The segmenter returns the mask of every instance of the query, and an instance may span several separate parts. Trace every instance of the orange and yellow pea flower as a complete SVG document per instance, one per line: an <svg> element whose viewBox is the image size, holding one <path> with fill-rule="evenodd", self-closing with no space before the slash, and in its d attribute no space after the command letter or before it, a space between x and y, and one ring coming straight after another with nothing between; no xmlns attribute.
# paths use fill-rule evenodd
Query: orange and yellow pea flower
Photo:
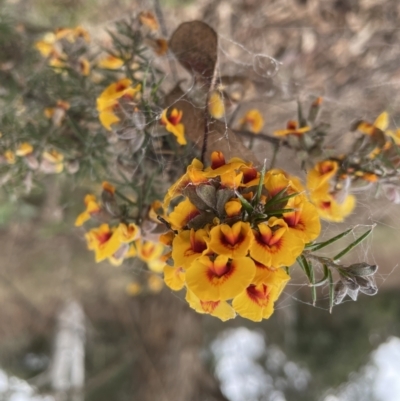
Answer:
<svg viewBox="0 0 400 401"><path fill-rule="evenodd" d="M240 125L246 128L251 132L255 134L256 134L260 133L264 125L264 120L259 110L255 109L250 109L239 122Z"/></svg>
<svg viewBox="0 0 400 401"><path fill-rule="evenodd" d="M211 301L228 300L233 298L245 289L251 282L255 274L256 270L255 264L250 258L242 257L231 259L223 255L219 255L212 258L209 256L202 256L195 260L186 272L186 282L188 289L194 293L199 299L204 300Z"/></svg>
<svg viewBox="0 0 400 401"><path fill-rule="evenodd" d="M312 129L308 126L298 128L298 124L296 121L290 120L287 124L287 128L283 130L278 130L273 133L276 137L277 136L283 137L289 135L301 136L310 131Z"/></svg>
<svg viewBox="0 0 400 401"><path fill-rule="evenodd" d="M275 272L271 272L264 282L256 284L251 284L242 292L233 299L232 304L233 309L241 316L254 321L260 321L263 319L268 319L272 314L274 310L274 303L279 297L290 277L281 269Z"/></svg>
<svg viewBox="0 0 400 401"><path fill-rule="evenodd" d="M250 257L267 266L291 266L303 250L305 245L303 239L297 235L293 231L289 230L286 222L282 219L275 217L271 217L268 221L268 223L262 223L257 226L257 229L253 229L254 240L250 248Z"/></svg>
<svg viewBox="0 0 400 401"><path fill-rule="evenodd" d="M8 164L15 164L16 161L15 154L14 152L10 150L6 150L3 155L4 157L4 158Z"/></svg>
<svg viewBox="0 0 400 401"><path fill-rule="evenodd" d="M209 97L208 110L211 116L217 119L218 119L222 118L225 114L225 107L222 95L219 91L215 90L213 91L212 91Z"/></svg>
<svg viewBox="0 0 400 401"><path fill-rule="evenodd" d="M323 193L320 192L310 193L310 197L317 210L320 217L328 221L335 222L342 222L347 216L351 214L354 209L356 202L356 198L352 195L347 195L342 203L338 203L334 198L329 192Z"/></svg>
<svg viewBox="0 0 400 401"><path fill-rule="evenodd" d="M293 231L298 236L303 239L304 243L307 243L316 239L320 233L321 229L321 224L316 207L304 198L306 197L296 196L289 200L285 207L294 211L283 214L283 220L287 223L289 231Z"/></svg>
<svg viewBox="0 0 400 401"><path fill-rule="evenodd" d="M101 123L107 130L111 130L112 125L119 122L121 120L115 112L119 105L119 99L123 98L133 100L140 91L142 86L139 84L134 88L131 86L132 82L129 78L124 78L108 86L100 95L97 99L97 110L99 113L99 118Z"/></svg>
<svg viewBox="0 0 400 401"><path fill-rule="evenodd" d="M141 24L147 27L151 30L153 31L157 31L159 29L159 25L157 20L154 14L150 11L142 11L139 15L139 20Z"/></svg>
<svg viewBox="0 0 400 401"><path fill-rule="evenodd" d="M169 221L171 225L174 229L181 229L185 227L188 223L200 213L196 206L191 203L189 199L185 199L185 200L179 203L169 215Z"/></svg>
<svg viewBox="0 0 400 401"><path fill-rule="evenodd" d="M217 317L223 321L235 318L236 314L233 308L225 301L203 301L198 298L191 290L187 290L186 299L190 307L199 313L204 314L209 314L212 316Z"/></svg>
<svg viewBox="0 0 400 401"><path fill-rule="evenodd" d="M185 269L181 267L175 267L167 265L165 265L163 270L164 274L164 280L167 286L172 289L172 290L177 291L181 290L185 285Z"/></svg>
<svg viewBox="0 0 400 401"><path fill-rule="evenodd" d="M307 188L311 191L315 191L319 189L319 188L323 188L326 183L330 180L335 177L339 167L337 161L326 160L316 164L313 169L310 170L307 175Z"/></svg>
<svg viewBox="0 0 400 401"><path fill-rule="evenodd" d="M16 150L15 154L18 156L22 157L27 156L33 153L33 147L30 143L26 142L22 143L21 143Z"/></svg>
<svg viewBox="0 0 400 401"><path fill-rule="evenodd" d="M176 137L178 144L182 145L186 145L187 143L185 136L185 129L184 125L180 122L184 113L180 110L173 108L168 117L168 109L164 109L162 113L160 123L165 126L165 129Z"/></svg>
<svg viewBox="0 0 400 401"><path fill-rule="evenodd" d="M86 194L84 201L86 208L86 210L80 214L77 218L74 225L78 227L81 226L92 217L92 216L101 211L101 206L97 201L96 197L92 194L88 194L87 196Z"/></svg>
<svg viewBox="0 0 400 401"><path fill-rule="evenodd" d="M363 121L358 124L357 129L359 131L367 135L373 135L377 129L384 132L387 128L389 124L389 116L387 112L382 112L376 119L373 124L366 122Z"/></svg>
<svg viewBox="0 0 400 401"><path fill-rule="evenodd" d="M231 226L224 224L218 225L212 228L210 232L210 237L208 241L208 250L220 255L224 255L230 258L238 258L247 256L249 249L252 244L254 239L251 228L250 223L239 221Z"/></svg>
<svg viewBox="0 0 400 401"><path fill-rule="evenodd" d="M173 240L172 245L172 257L174 261L176 266L180 266L185 269L188 269L195 260L203 254L207 250L207 246L208 232L204 229L200 229L196 231L193 229L189 230L184 230L177 234Z"/></svg>
<svg viewBox="0 0 400 401"><path fill-rule="evenodd" d="M124 64L124 60L118 57L116 57L110 54L103 58L98 61L97 66L101 68L108 69L112 69L112 70L121 68Z"/></svg>

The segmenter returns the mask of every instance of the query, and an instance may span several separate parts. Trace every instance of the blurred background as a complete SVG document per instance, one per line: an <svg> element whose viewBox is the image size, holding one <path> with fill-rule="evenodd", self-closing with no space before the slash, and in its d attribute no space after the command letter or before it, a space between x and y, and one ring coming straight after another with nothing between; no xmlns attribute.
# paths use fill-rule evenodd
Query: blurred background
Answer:
<svg viewBox="0 0 400 401"><path fill-rule="evenodd" d="M376 193L361 193L356 211L344 224L324 223L323 237L328 238L336 232L358 224L355 235L376 223L372 236L346 259L379 264L378 280L379 292L374 298L363 295L355 302L347 300L328 314L327 289L321 288L316 308L312 306L310 290L301 275L295 273L270 320L255 324L240 318L224 323L212 317L199 315L190 309L180 294L173 293L167 288L151 295L131 296L126 288L134 278L130 269L93 262L93 255L86 250L82 232L72 225L82 206L83 196L87 193L85 181L70 183L65 177L46 177L42 190L18 200L5 193L0 197L0 400L170 401L283 401L310 400L333 401L400 401L400 273L398 267L399 250L400 207L376 198ZM162 19L169 34L183 21L198 19L208 22L219 34L221 69L225 73L243 74L258 54L270 62L259 75L270 87L257 104L263 112L269 132L281 128L286 120L295 116L296 99L307 100L316 96L324 97L323 117L331 126L331 147L344 148L350 125L361 118L372 122L384 109L390 113L392 127L399 121L400 44L400 5L397 0L200 0L133 1L117 0L2 0L0 4L1 25L6 18L29 35L38 36L57 27L81 25L88 29L94 39L114 21L141 10L152 10ZM7 62L19 63L26 62L24 53L3 29L0 33L0 90L7 91ZM290 154L283 151L277 164L297 174ZM270 149L260 148L267 156Z"/></svg>

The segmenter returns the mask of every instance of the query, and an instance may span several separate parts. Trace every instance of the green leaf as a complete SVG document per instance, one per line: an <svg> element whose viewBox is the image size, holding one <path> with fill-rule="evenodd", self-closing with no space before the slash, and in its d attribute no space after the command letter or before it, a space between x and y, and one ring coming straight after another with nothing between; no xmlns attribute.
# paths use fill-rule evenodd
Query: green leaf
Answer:
<svg viewBox="0 0 400 401"><path fill-rule="evenodd" d="M260 176L259 183L257 189L256 195L253 203L255 207L258 204L260 200L264 183L264 179L266 170L266 159L264 159L264 162L262 170Z"/></svg>
<svg viewBox="0 0 400 401"><path fill-rule="evenodd" d="M254 209L252 205L242 196L239 192L235 191L236 196L238 197L241 203L243 208L245 209L248 214L252 214L252 213Z"/></svg>
<svg viewBox="0 0 400 401"><path fill-rule="evenodd" d="M337 241L345 236L351 232L356 228L354 227L350 229L349 229L334 237L326 241L318 243L311 244L307 244L306 246L306 250L307 249L314 251L321 249Z"/></svg>
<svg viewBox="0 0 400 401"><path fill-rule="evenodd" d="M282 209L278 210L270 211L267 212L268 216L278 215L286 213L289 213L294 211L297 209L290 208L288 209Z"/></svg>
<svg viewBox="0 0 400 401"><path fill-rule="evenodd" d="M374 226L362 235L343 250L333 257L334 262L335 261L339 259L345 255L353 249L358 245L366 238L368 237L368 236L372 231L375 226L374 224Z"/></svg>
<svg viewBox="0 0 400 401"><path fill-rule="evenodd" d="M329 275L329 271L330 271L328 267L324 264L323 267L324 271L324 275L321 280L313 284L312 285L312 286L316 287L324 285L328 279ZM311 286L311 284L309 285Z"/></svg>
<svg viewBox="0 0 400 401"><path fill-rule="evenodd" d="M334 284L331 270L329 269L328 268L328 272L329 290L329 312L332 313L332 311L334 304ZM324 266L325 268L325 265Z"/></svg>
<svg viewBox="0 0 400 401"><path fill-rule="evenodd" d="M268 206L274 205L274 204L286 202L290 199L300 194L297 192L277 199L276 197L284 191L286 191L287 188L285 188L285 189L281 191L267 202L265 206L265 208L268 208Z"/></svg>

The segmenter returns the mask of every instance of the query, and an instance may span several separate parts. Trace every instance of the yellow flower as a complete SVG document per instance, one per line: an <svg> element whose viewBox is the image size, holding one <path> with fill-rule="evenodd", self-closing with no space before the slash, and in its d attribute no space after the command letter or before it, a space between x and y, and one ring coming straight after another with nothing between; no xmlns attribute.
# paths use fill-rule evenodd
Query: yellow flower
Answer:
<svg viewBox="0 0 400 401"><path fill-rule="evenodd" d="M131 87L132 81L126 78L127 79L122 79L108 86L100 95L97 99L97 110L99 113L99 118L101 123L107 130L111 130L111 125L116 123L120 121L120 118L114 113L119 106L119 99L123 98L126 99L134 99L135 95L141 90L141 85L139 84L134 88Z"/></svg>
<svg viewBox="0 0 400 401"><path fill-rule="evenodd" d="M305 133L310 131L311 129L309 126L298 128L298 123L295 121L290 120L287 124L287 128L283 130L278 130L274 132L275 137L276 136L285 136L290 135L301 136Z"/></svg>
<svg viewBox="0 0 400 401"><path fill-rule="evenodd" d="M284 266L291 266L304 249L304 240L295 233L288 229L286 222L282 219L272 217L268 220L268 224L262 223L258 225L257 230L253 230L254 240L250 248L250 254L252 258L264 265L277 267Z"/></svg>
<svg viewBox="0 0 400 401"><path fill-rule="evenodd" d="M10 150L6 150L3 155L5 159L8 164L15 164L16 161L15 154L14 152Z"/></svg>
<svg viewBox="0 0 400 401"><path fill-rule="evenodd" d="M172 267L168 265L164 265L164 280L167 286L173 290L175 291L179 291L180 290L184 287L185 283L185 270L181 267Z"/></svg>
<svg viewBox="0 0 400 401"><path fill-rule="evenodd" d="M150 271L157 273L162 273L164 269L165 263L165 261L161 259L155 259L157 260L147 262L147 267L148 267Z"/></svg>
<svg viewBox="0 0 400 401"><path fill-rule="evenodd" d="M218 225L212 228L210 232L210 238L208 241L208 249L220 255L224 255L233 258L237 258L247 256L250 247L254 239L251 228L249 223L240 221L238 221L231 227L226 224Z"/></svg>
<svg viewBox="0 0 400 401"><path fill-rule="evenodd" d="M341 222L352 212L354 208L356 203L356 198L352 195L347 195L343 202L339 203L335 200L333 196L327 192L326 193L320 192L311 193L310 197L317 209L319 216L324 219L328 221L335 222Z"/></svg>
<svg viewBox="0 0 400 401"><path fill-rule="evenodd" d="M103 181L102 184L102 188L103 190L108 192L112 194L116 193L115 192L115 187L113 185L106 181Z"/></svg>
<svg viewBox="0 0 400 401"><path fill-rule="evenodd" d="M393 132L394 131L389 130L384 133L386 134L393 139L395 144L398 146L400 145L400 129L397 129L397 130Z"/></svg>
<svg viewBox="0 0 400 401"><path fill-rule="evenodd" d="M283 282L279 280L274 280L272 273L270 282L256 285L252 284L248 286L245 290L233 299L232 304L235 311L241 316L253 321L260 321L263 319L267 319L273 314L274 308L274 303L278 298L285 285L287 280Z"/></svg>
<svg viewBox="0 0 400 401"><path fill-rule="evenodd" d="M289 231L293 231L298 236L303 239L304 243L307 243L317 238L321 230L321 224L316 207L306 200L304 196L297 196L290 199L285 207L288 209L294 209L294 212L284 213L283 218L286 223L287 223Z"/></svg>
<svg viewBox="0 0 400 401"><path fill-rule="evenodd" d="M84 235L87 241L88 249L95 251L95 261L100 262L104 260L113 256L118 250L121 244L118 237L118 232L115 236L115 229L111 229L108 224L103 224L99 227L93 229Z"/></svg>
<svg viewBox="0 0 400 401"><path fill-rule="evenodd" d="M159 243L155 243L150 241L138 241L134 244L136 244L137 256L146 263L154 261L160 258L163 253L165 249L163 244Z"/></svg>
<svg viewBox="0 0 400 401"><path fill-rule="evenodd" d="M202 300L211 301L227 300L233 298L245 289L251 282L255 274L256 269L253 261L249 258L243 257L231 259L223 255L219 255L213 260L208 256L202 256L194 261L191 266L186 272L186 282L189 290Z"/></svg>
<svg viewBox="0 0 400 401"><path fill-rule="evenodd" d="M77 218L75 222L75 226L81 226L93 216L101 211L101 206L97 201L95 196L90 194L88 194L87 196L86 194L84 201L86 208L86 210L80 214Z"/></svg>
<svg viewBox="0 0 400 401"><path fill-rule="evenodd" d="M124 223L120 223L117 229L119 234L119 241L122 243L129 243L136 240L140 237L140 228L136 225L133 223L128 224L128 225Z"/></svg>
<svg viewBox="0 0 400 401"><path fill-rule="evenodd" d="M49 150L51 151L47 151L43 152L42 157L42 162L41 166L42 170L46 172L50 172L59 173L63 171L64 166L63 161L64 157L61 153L56 151L57 150Z"/></svg>
<svg viewBox="0 0 400 401"><path fill-rule="evenodd" d="M176 235L173 241L172 246L172 257L175 263L175 265L183 267L184 269L188 269L194 260L201 256L207 248L207 244L206 241L208 237L208 232L204 229L200 229L196 231L193 229L189 230L185 230Z"/></svg>
<svg viewBox="0 0 400 401"><path fill-rule="evenodd" d="M380 129L379 130L384 132L387 128L389 124L389 117L387 112L382 112L377 118L373 124L364 121L358 124L357 129L359 131L367 135L372 135L374 134L376 129Z"/></svg>
<svg viewBox="0 0 400 401"><path fill-rule="evenodd" d="M222 98L221 94L219 91L213 90L210 95L208 106L208 110L211 116L217 119L218 119L223 117L225 113L225 109L224 102Z"/></svg>
<svg viewBox="0 0 400 401"><path fill-rule="evenodd" d="M191 220L195 217L200 214L199 210L191 203L189 199L185 199L185 200L179 203L169 215L169 221L171 225L174 229L181 229L185 227L188 223Z"/></svg>
<svg viewBox="0 0 400 401"><path fill-rule="evenodd" d="M235 318L236 314L233 308L225 301L203 301L198 298L192 291L188 290L186 296L186 300L189 304L189 306L197 312L203 314L209 314L222 320L222 321L226 321L230 319Z"/></svg>
<svg viewBox="0 0 400 401"><path fill-rule="evenodd" d="M98 67L106 69L117 69L121 68L124 64L124 60L120 58L114 56L110 54L104 58L103 58L97 63Z"/></svg>
<svg viewBox="0 0 400 401"><path fill-rule="evenodd" d="M236 216L240 214L242 210L242 205L239 199L234 199L232 200L227 202L224 207L225 209L225 211L228 217L232 217Z"/></svg>
<svg viewBox="0 0 400 401"><path fill-rule="evenodd" d="M73 42L77 39L79 38L83 38L86 42L90 42L90 36L88 32L82 27L78 26L74 28L60 28L56 30L55 35L56 40L66 39L67 40L72 43Z"/></svg>
<svg viewBox="0 0 400 401"><path fill-rule="evenodd" d="M160 123L165 126L165 129L176 137L178 144L186 146L187 142L184 135L185 131L184 125L180 122L184 113L180 110L174 108L168 117L167 114L168 109L164 109L162 113Z"/></svg>
<svg viewBox="0 0 400 401"><path fill-rule="evenodd" d="M21 157L29 155L29 154L33 153L33 147L30 143L26 142L20 144L15 153L16 153L16 155Z"/></svg>
<svg viewBox="0 0 400 401"><path fill-rule="evenodd" d="M141 23L142 24L149 28L149 29L153 31L157 31L159 28L159 26L156 18L152 12L148 11L142 11L139 15L139 19Z"/></svg>
<svg viewBox="0 0 400 401"><path fill-rule="evenodd" d="M311 191L315 191L319 189L324 187L324 186L329 180L335 176L338 170L338 164L336 161L326 160L316 164L313 169L308 172L307 177L307 188Z"/></svg>
<svg viewBox="0 0 400 401"><path fill-rule="evenodd" d="M55 51L55 47L56 37L53 33L47 33L43 38L42 40L35 42L34 47L40 52L43 57L48 57L52 55Z"/></svg>
<svg viewBox="0 0 400 401"><path fill-rule="evenodd" d="M264 120L260 112L256 109L253 109L248 111L242 119L240 119L239 124L247 129L251 132L255 134L256 134L260 133L264 125Z"/></svg>
<svg viewBox="0 0 400 401"><path fill-rule="evenodd" d="M183 189L184 189L190 184L197 184L201 182L207 182L207 178L204 176L203 169L203 164L197 159L193 159L192 163L188 166L185 174L181 177L169 188L167 193L164 199L163 206L164 209L167 210L171 200L180 195L181 195ZM195 181L192 180L195 179Z"/></svg>

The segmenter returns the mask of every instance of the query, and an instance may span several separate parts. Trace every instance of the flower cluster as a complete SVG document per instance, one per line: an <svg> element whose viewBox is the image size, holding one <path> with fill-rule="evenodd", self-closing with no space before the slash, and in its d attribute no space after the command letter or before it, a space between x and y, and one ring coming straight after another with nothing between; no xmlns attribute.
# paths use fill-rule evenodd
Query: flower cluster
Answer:
<svg viewBox="0 0 400 401"><path fill-rule="evenodd" d="M86 46L90 41L90 35L85 29L80 26L73 28L60 28L53 32L46 33L43 38L35 43L36 49L40 52L42 56L48 59L48 65L60 71L67 68L71 68L83 76L88 76L90 72L90 64L85 54L86 50Z"/></svg>
<svg viewBox="0 0 400 401"><path fill-rule="evenodd" d="M320 234L320 221L316 209L308 200L298 179L290 176L281 170L260 171L251 164L234 157L227 163L222 152L213 152L211 156L211 166L206 168L195 158L184 175L171 186L164 200L165 220L170 230L160 239L172 248L170 264L164 268L164 281L171 289L178 290L186 286L187 290L186 299L191 307L201 313L208 313L223 320L232 319L236 314L254 321L270 318L275 304L290 277L283 267L293 264L304 249L306 243L314 240Z"/></svg>
<svg viewBox="0 0 400 401"><path fill-rule="evenodd" d="M19 158L26 164L30 170L37 170L46 174L59 173L63 171L64 167L64 155L56 150L54 149L43 151L40 155L29 142L23 142L14 151L9 149L4 152L0 157L0 163L15 164ZM68 171L70 171L69 167L68 163Z"/></svg>
<svg viewBox="0 0 400 401"><path fill-rule="evenodd" d="M143 238L140 227L135 223L127 222L128 218L124 214L117 202L115 198L115 187L107 182L102 183L103 190L101 196L101 200L98 200L95 195L91 194L86 195L84 201L86 208L77 218L75 222L75 226L80 227L91 219L103 222L100 226L90 229L85 235L87 243L88 249L94 251L96 263L107 260L112 264L117 266L122 264L125 259L136 257L145 263L152 272L157 273L161 273L165 264L163 256L165 251L165 247L162 243L150 241ZM116 219L117 223L110 225L109 222Z"/></svg>

